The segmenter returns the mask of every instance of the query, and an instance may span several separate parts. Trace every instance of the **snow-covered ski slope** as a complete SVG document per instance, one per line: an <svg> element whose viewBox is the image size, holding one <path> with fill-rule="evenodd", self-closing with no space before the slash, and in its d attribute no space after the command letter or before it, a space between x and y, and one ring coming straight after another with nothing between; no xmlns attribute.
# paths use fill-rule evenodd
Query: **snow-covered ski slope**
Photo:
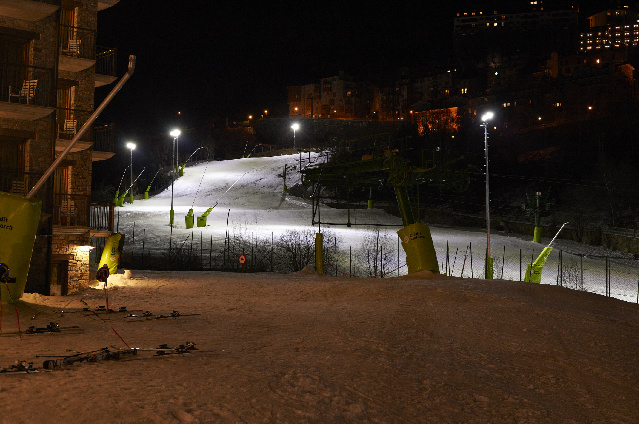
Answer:
<svg viewBox="0 0 639 424"><path fill-rule="evenodd" d="M197 240L213 240L222 244L227 232L241 232L257 240L269 241L290 230L305 230L311 228L312 210L311 200L293 196L283 192L285 164L287 168L286 185L291 187L300 182L299 167L325 160L325 156L317 153L303 154L200 163L186 168L183 176L176 179L173 185L149 199L135 201L116 209L116 230L128 236L125 249L140 249L143 241L146 249L168 248L170 236L174 244L191 236ZM607 280L611 296L631 302L637 302L639 269L636 262L626 255L583 244L557 239L542 275L543 284L557 284L558 274L573 287L605 295ZM479 278L483 275L486 234L484 229L462 229L432 226L425 222L430 227L440 266L440 272L458 276ZM338 266L348 273L351 252L356 253L375 228L379 228L396 251L390 257L396 260L385 269L400 269L391 275L406 274L405 256L402 250L397 254L396 232L402 225L400 218L374 208L350 210L351 228L344 225L322 226L322 231L329 229L336 237L345 257ZM527 262L536 257L554 235L546 235L541 244L532 242L532 237L499 234L493 231L491 235L491 255L494 259L494 277L517 281L523 278ZM321 222L347 223L347 211L321 205ZM215 205L204 227L186 228L184 218L192 207L196 218ZM173 229L168 223L171 203L176 214ZM609 271L606 277L606 257L611 257Z"/></svg>

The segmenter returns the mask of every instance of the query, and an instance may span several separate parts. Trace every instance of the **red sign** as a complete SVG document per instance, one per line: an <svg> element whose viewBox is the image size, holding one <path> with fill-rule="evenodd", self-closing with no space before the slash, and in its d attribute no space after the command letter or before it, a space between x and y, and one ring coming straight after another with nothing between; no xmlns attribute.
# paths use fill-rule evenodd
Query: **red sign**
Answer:
<svg viewBox="0 0 639 424"><path fill-rule="evenodd" d="M243 254L241 254L238 259L239 264L242 265L246 263L246 259L247 259L245 255Z"/></svg>

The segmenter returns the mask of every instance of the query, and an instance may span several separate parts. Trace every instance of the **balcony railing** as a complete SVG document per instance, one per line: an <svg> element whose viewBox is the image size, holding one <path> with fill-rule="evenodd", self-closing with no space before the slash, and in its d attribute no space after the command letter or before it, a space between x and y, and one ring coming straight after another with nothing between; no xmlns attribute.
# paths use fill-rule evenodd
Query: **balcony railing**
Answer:
<svg viewBox="0 0 639 424"><path fill-rule="evenodd" d="M57 139L71 140L79 130L91 116L91 112L77 109L58 108L57 119ZM85 135L82 139L90 139L90 135Z"/></svg>
<svg viewBox="0 0 639 424"><path fill-rule="evenodd" d="M15 65L3 63L0 67L0 101L51 107L54 107L55 97L52 95L54 86L54 74L53 69L21 65Z"/></svg>
<svg viewBox="0 0 639 424"><path fill-rule="evenodd" d="M22 172L3 169L0 173L0 191L22 195L26 195L29 191L38 181L42 175L42 173L38 173Z"/></svg>
<svg viewBox="0 0 639 424"><path fill-rule="evenodd" d="M94 60L96 55L95 40L95 31L90 29L83 28L65 25L60 25L60 54L71 57Z"/></svg>
<svg viewBox="0 0 639 424"><path fill-rule="evenodd" d="M114 206L112 202L92 202L90 208L90 226L92 230L113 232L114 222Z"/></svg>
<svg viewBox="0 0 639 424"><path fill-rule="evenodd" d="M110 152L114 152L114 124L112 123L110 124L95 124L93 128L93 151Z"/></svg>
<svg viewBox="0 0 639 424"><path fill-rule="evenodd" d="M97 74L112 76L117 76L117 49L115 48L108 49L103 47L98 46L95 58L96 59L95 70Z"/></svg>
<svg viewBox="0 0 639 424"><path fill-rule="evenodd" d="M86 195L62 194L54 194L53 221L53 225L68 226L82 226L89 227L90 197Z"/></svg>

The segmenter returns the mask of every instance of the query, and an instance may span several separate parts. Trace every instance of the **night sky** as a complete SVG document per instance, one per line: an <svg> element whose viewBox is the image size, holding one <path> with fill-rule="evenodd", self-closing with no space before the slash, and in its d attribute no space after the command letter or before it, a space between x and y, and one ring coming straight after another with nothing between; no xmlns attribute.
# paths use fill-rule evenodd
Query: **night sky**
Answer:
<svg viewBox="0 0 639 424"><path fill-rule="evenodd" d="M282 116L287 113L286 86L319 82L319 78L337 75L341 71L360 79L405 67L417 68L438 61L445 65L452 47L453 20L457 11L471 11L478 2L456 0L441 2L410 1L392 2L318 2L280 1L268 3L200 0L162 2L155 0L121 0L118 4L98 14L98 46L118 48L118 78L124 74L129 53L138 56L135 73L98 120L102 122L115 122L120 132L136 139L146 134L168 132L173 125L198 126L215 117L227 117L233 120L244 120L248 114L261 114L264 109L269 109L269 116ZM482 10L508 11L518 0L492 1L481 0ZM112 89L111 85L97 90L96 105ZM582 1L582 11L602 2ZM529 0L521 0L523 9Z"/></svg>

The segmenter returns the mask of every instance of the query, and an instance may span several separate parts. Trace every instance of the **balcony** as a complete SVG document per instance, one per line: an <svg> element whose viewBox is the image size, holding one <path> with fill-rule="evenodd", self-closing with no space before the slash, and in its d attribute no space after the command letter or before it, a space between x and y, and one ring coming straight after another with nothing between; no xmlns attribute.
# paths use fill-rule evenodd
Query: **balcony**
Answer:
<svg viewBox="0 0 639 424"><path fill-rule="evenodd" d="M103 237L108 237L113 232L114 222L114 206L112 202L92 202L90 206L90 238Z"/></svg>
<svg viewBox="0 0 639 424"><path fill-rule="evenodd" d="M57 133L55 150L56 148L56 154L63 152L69 145L71 141L90 116L92 112L75 109L58 108L57 119ZM86 140L90 139L90 134L85 134L84 138L85 140L78 140L71 150L72 153L82 151L90 148L93 143Z"/></svg>
<svg viewBox="0 0 639 424"><path fill-rule="evenodd" d="M94 124L92 130L75 143L70 152L78 152L86 150L93 147L92 156L92 161L99 161L109 159L115 155L114 151L114 124ZM58 108L57 121L56 154L63 152L70 144L77 133L90 117L92 112L73 109Z"/></svg>
<svg viewBox="0 0 639 424"><path fill-rule="evenodd" d="M52 69L20 65L3 64L0 68L0 118L32 121L46 117L55 110L54 106L55 98L53 94L55 90Z"/></svg>
<svg viewBox="0 0 639 424"><path fill-rule="evenodd" d="M100 11L101 11L108 8L113 6L119 2L119 0L98 0L98 5L97 10Z"/></svg>
<svg viewBox="0 0 639 424"><path fill-rule="evenodd" d="M89 68L95 64L96 49L95 46L95 31L83 28L64 25L60 25L60 41L59 64L59 70L71 72L79 72Z"/></svg>
<svg viewBox="0 0 639 424"><path fill-rule="evenodd" d="M37 1L31 0L3 0L0 3L0 16L3 16L29 22L37 22L55 13L59 7L56 0L41 0Z"/></svg>
<svg viewBox="0 0 639 424"><path fill-rule="evenodd" d="M117 77L117 49L113 48L109 49L101 47L97 47L95 70L95 88L110 84L116 81Z"/></svg>
<svg viewBox="0 0 639 424"><path fill-rule="evenodd" d="M0 191L7 192L24 196L29 192L32 187L36 184L43 174L39 173L22 172L9 170L3 170L0 173Z"/></svg>
<svg viewBox="0 0 639 424"><path fill-rule="evenodd" d="M114 148L114 137L115 135L114 131L115 127L113 123L109 124L95 124L93 128L93 146L92 159L94 162L109 159L115 155Z"/></svg>
<svg viewBox="0 0 639 424"><path fill-rule="evenodd" d="M70 194L59 194L57 193L53 195L53 206L52 223L54 227L54 234L86 234L90 221L90 196L86 195Z"/></svg>

